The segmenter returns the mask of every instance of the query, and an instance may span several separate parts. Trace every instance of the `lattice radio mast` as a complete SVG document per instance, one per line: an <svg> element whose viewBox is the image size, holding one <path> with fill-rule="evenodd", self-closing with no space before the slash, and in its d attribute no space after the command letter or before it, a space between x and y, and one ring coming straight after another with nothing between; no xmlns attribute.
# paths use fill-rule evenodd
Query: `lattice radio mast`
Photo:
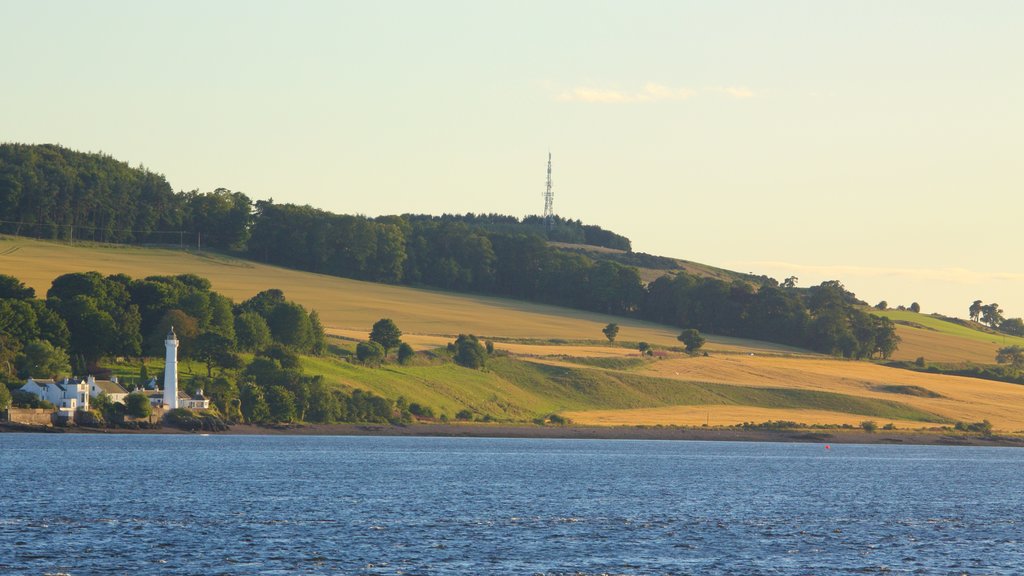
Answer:
<svg viewBox="0 0 1024 576"><path fill-rule="evenodd" d="M547 167L547 171L546 190L544 194L545 205L544 210L544 216L545 222L548 228L552 227L554 218L553 205L552 173L551 153L549 151Z"/></svg>

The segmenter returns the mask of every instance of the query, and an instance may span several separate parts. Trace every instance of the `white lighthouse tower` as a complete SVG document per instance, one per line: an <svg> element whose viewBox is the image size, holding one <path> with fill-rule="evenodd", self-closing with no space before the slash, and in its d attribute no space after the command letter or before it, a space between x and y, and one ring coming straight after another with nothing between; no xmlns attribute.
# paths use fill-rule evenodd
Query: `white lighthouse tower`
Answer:
<svg viewBox="0 0 1024 576"><path fill-rule="evenodd" d="M179 343L172 326L165 340L166 353L165 364L164 383L163 404L168 409L175 409L179 407L177 391L178 378L177 377L177 351Z"/></svg>

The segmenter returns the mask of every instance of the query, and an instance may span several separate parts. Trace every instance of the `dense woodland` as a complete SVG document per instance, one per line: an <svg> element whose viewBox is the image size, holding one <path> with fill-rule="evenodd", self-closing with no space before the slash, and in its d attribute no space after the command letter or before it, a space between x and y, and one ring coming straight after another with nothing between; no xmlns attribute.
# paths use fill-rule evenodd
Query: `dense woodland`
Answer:
<svg viewBox="0 0 1024 576"><path fill-rule="evenodd" d="M264 262L343 277L502 296L617 315L632 316L702 332L763 339L854 358L890 355L898 343L893 323L860 310L860 302L837 281L806 289L768 279L728 282L676 272L645 286L633 264L648 262L667 267L662 258L631 254L629 240L612 232L559 217L550 225L538 217L517 218L497 215L398 215L373 218L335 214L307 206L257 201L227 189L175 193L163 176L96 154L82 154L58 146L0 145L0 232L52 239L174 244L186 241ZM120 351L128 355L144 345L159 318L152 307L140 300L137 314L106 312L120 325L140 324L137 336L119 336ZM58 290L52 310L69 315L96 316L88 305ZM607 256L554 248L549 241L584 243L628 251L622 254ZM99 353L86 343L71 346L87 358ZM212 316L198 324L221 321Z"/></svg>
<svg viewBox="0 0 1024 576"><path fill-rule="evenodd" d="M205 372L182 377L181 385L188 392L203 389L221 415L230 422L382 422L403 414L393 401L356 389L349 394L301 371L300 355L324 352L324 334L315 311L308 311L271 288L238 305L211 289L208 280L193 275L155 276L136 280L124 275L101 276L98 272L66 274L55 279L44 300L14 277L0 275L0 409L12 400L12 391L24 384L24 378L58 378L72 375L109 377L109 370L100 366L100 360L139 363L139 377L125 383L129 390L143 385L150 377L141 357L163 358L165 338L172 326L179 341L179 357L205 366ZM97 418L127 409L98 399ZM41 400L14 392L13 403L27 407L40 407ZM183 425L203 426L203 421L179 414ZM162 373L153 374L161 385Z"/></svg>

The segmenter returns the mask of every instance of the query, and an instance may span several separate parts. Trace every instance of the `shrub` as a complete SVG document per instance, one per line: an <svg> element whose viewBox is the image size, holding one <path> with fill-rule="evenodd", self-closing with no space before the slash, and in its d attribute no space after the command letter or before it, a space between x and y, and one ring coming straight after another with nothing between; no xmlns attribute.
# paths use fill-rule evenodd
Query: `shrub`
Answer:
<svg viewBox="0 0 1024 576"><path fill-rule="evenodd" d="M51 409L55 406L48 401L42 399L34 394L20 390L15 390L11 395L11 405L15 407L24 408L38 408Z"/></svg>
<svg viewBox="0 0 1024 576"><path fill-rule="evenodd" d="M149 399L145 394L139 393L132 393L127 395L125 400L126 412L127 415L135 418L147 418L152 412L152 408Z"/></svg>
<svg viewBox="0 0 1024 576"><path fill-rule="evenodd" d="M477 338L471 334L460 334L454 344L455 351L454 356L455 362L461 366L473 369L478 369L483 368L486 362L486 351Z"/></svg>
<svg viewBox="0 0 1024 576"><path fill-rule="evenodd" d="M408 410L412 415L423 418L429 418L431 419L435 417L434 411L428 406L421 405L417 403L412 403L408 405Z"/></svg>
<svg viewBox="0 0 1024 576"><path fill-rule="evenodd" d="M867 420L860 423L860 427L866 432L870 433L874 433L878 428L877 422L871 420Z"/></svg>
<svg viewBox="0 0 1024 576"><path fill-rule="evenodd" d="M364 341L357 344L356 351L356 355L359 361L365 365L372 366L380 366L385 354L383 346L376 342L372 341Z"/></svg>
<svg viewBox="0 0 1024 576"><path fill-rule="evenodd" d="M399 364L404 365L411 361L414 356L415 356L415 352L412 347L408 344L403 342L398 347L397 357Z"/></svg>
<svg viewBox="0 0 1024 576"><path fill-rule="evenodd" d="M456 419L461 420L472 420L473 416L472 412L468 409L464 409L456 412Z"/></svg>

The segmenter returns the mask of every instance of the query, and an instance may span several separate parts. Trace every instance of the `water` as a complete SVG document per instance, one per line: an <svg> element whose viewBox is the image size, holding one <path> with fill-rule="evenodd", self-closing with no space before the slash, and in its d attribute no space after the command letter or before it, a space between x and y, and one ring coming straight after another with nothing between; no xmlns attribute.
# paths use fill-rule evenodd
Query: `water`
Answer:
<svg viewBox="0 0 1024 576"><path fill-rule="evenodd" d="M439 438L68 435L0 434L0 574L190 574L723 574L746 575L893 574L1019 574L1024 572L1024 450L1008 448L881 446L752 443Z"/></svg>

